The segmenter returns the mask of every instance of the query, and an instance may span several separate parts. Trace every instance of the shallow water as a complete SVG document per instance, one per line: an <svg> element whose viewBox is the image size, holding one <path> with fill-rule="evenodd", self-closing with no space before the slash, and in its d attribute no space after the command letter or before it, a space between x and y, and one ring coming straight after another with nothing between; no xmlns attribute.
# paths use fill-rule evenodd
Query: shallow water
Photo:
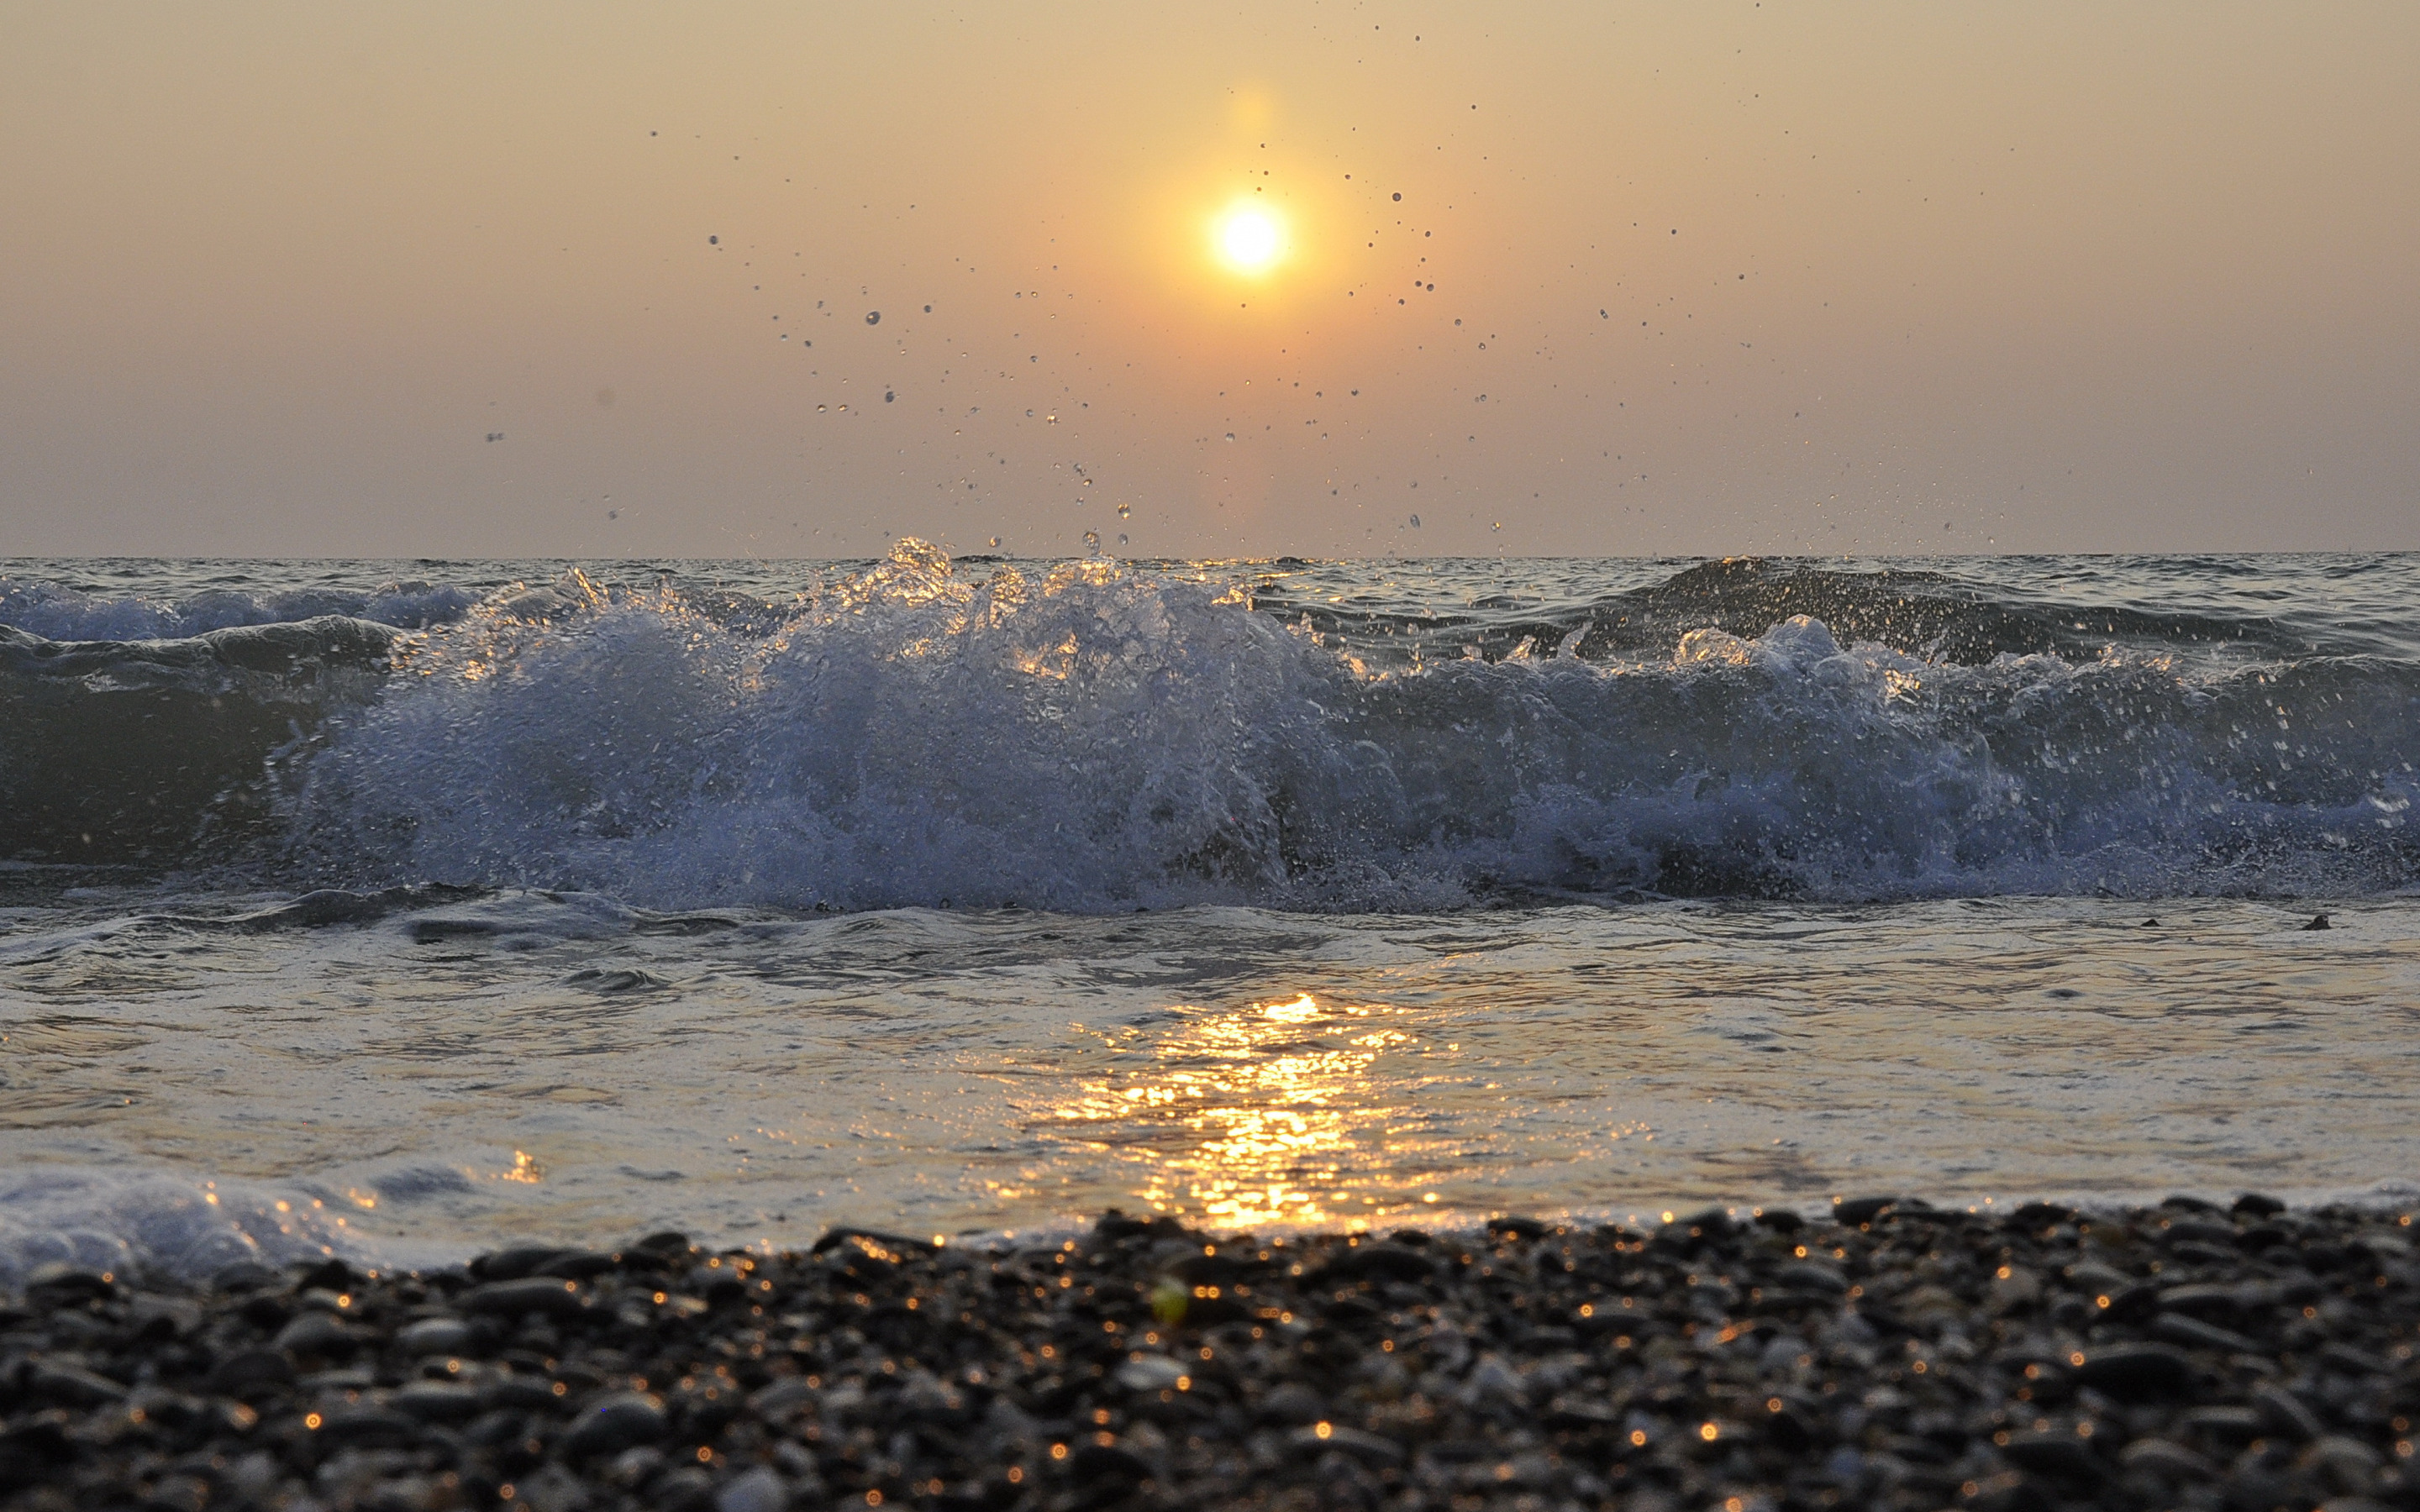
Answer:
<svg viewBox="0 0 2420 1512"><path fill-rule="evenodd" d="M728 1242L802 1242L835 1221L943 1232L1044 1227L1105 1205L1177 1212L1222 1227L1448 1222L1502 1211L1625 1212L1711 1201L1813 1204L1845 1193L1919 1192L1939 1201L2268 1191L2341 1195L2420 1172L2420 905L2395 900L2337 908L2328 932L2304 932L2308 911L2248 901L2164 903L2156 929L2138 907L2083 901L1983 900L1844 908L1697 903L1335 918L1220 908L1111 918L910 910L824 918L636 916L600 898L519 893L399 912L371 923L228 933L99 897L14 918L0 964L8 1014L9 1166L0 1196L21 1261L82 1230L87 1250L128 1235L175 1266L228 1255L234 1224L276 1244L280 1228L367 1254L456 1254L521 1233L607 1243L663 1225Z"/></svg>
<svg viewBox="0 0 2420 1512"><path fill-rule="evenodd" d="M941 1233L1046 1227L1111 1204L1238 1227L1452 1222L1503 1211L1652 1214L1684 1202L1815 1204L1841 1193L1916 1192L1932 1199L2410 1193L2420 1169L2420 851L2406 822L2420 736L2420 573L2409 558L1908 563L952 564L909 551L887 563L782 569L561 565L16 563L0 570L0 787L12 801L0 870L0 1280L58 1255L199 1272L248 1252L442 1258L522 1234L608 1242L668 1224L719 1242L797 1242L839 1221Z"/></svg>

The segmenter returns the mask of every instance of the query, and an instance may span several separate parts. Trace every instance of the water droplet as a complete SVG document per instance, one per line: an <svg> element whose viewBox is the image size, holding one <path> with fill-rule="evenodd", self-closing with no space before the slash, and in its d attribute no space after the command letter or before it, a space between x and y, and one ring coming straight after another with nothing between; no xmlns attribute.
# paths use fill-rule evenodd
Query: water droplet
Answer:
<svg viewBox="0 0 2420 1512"><path fill-rule="evenodd" d="M1403 198L1403 194L1399 192L1392 194L1393 201L1400 202Z"/></svg>
<svg viewBox="0 0 2420 1512"><path fill-rule="evenodd" d="M865 317L865 323L870 326L878 325L880 318L880 311L869 311Z"/></svg>
<svg viewBox="0 0 2420 1512"><path fill-rule="evenodd" d="M887 390L884 396L884 403L890 403L894 402L895 396L895 393Z"/></svg>
<svg viewBox="0 0 2420 1512"><path fill-rule="evenodd" d="M1411 528L1416 529L1421 528L1421 518L1416 512L1408 517L1408 522Z"/></svg>
<svg viewBox="0 0 2420 1512"><path fill-rule="evenodd" d="M1128 504L1122 503L1117 506L1117 514L1121 519L1131 518L1131 509Z"/></svg>
<svg viewBox="0 0 2420 1512"><path fill-rule="evenodd" d="M1055 413L1051 413L1046 416L1046 420L1047 424L1054 424L1057 423L1058 417Z"/></svg>
<svg viewBox="0 0 2420 1512"><path fill-rule="evenodd" d="M1234 432L1225 433L1225 440L1230 442L1234 441L1236 438Z"/></svg>
<svg viewBox="0 0 2420 1512"><path fill-rule="evenodd" d="M923 313L932 313L933 306L928 303L923 306Z"/></svg>
<svg viewBox="0 0 2420 1512"><path fill-rule="evenodd" d="M818 404L816 407L816 412L821 413L828 411L828 406L824 404Z"/></svg>
<svg viewBox="0 0 2420 1512"><path fill-rule="evenodd" d="M994 548L998 548L1001 544L1001 538L996 534L988 537L988 546Z"/></svg>
<svg viewBox="0 0 2420 1512"><path fill-rule="evenodd" d="M710 235L707 239L710 245L714 245L719 244L719 235Z"/></svg>

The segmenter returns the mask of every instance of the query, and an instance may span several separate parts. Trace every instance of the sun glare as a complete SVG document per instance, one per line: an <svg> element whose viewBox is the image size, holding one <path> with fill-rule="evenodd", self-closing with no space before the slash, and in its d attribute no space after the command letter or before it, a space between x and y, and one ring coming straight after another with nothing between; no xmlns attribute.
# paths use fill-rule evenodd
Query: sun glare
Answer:
<svg viewBox="0 0 2420 1512"><path fill-rule="evenodd" d="M1233 207L1217 219L1213 226L1213 247L1218 261L1233 271L1248 275L1264 274L1283 258L1288 249L1284 225L1279 216L1265 206L1249 203Z"/></svg>

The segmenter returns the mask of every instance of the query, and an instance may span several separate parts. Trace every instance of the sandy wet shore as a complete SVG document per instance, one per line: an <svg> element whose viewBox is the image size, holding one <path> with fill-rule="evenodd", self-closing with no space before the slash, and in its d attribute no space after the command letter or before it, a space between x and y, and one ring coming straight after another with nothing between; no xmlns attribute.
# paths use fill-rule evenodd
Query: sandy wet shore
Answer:
<svg viewBox="0 0 2420 1512"><path fill-rule="evenodd" d="M2420 1264L2411 1213L2335 1209L2293 1212L2248 1196L2228 1211L2192 1202L2091 1215L2046 1205L1989 1216L1876 1199L1842 1204L1820 1223L1781 1212L1684 1215L1646 1231L1501 1219L1481 1232L1255 1240L1109 1214L1078 1239L1017 1248L960 1247L845 1229L802 1254L708 1253L661 1234L612 1253L518 1248L442 1273L367 1275L336 1261L281 1273L240 1265L197 1287L53 1268L0 1312L0 1482L11 1508L688 1508L760 1512L809 1507L1857 1508L2420 1508L2412 1419L2420 1413Z"/></svg>

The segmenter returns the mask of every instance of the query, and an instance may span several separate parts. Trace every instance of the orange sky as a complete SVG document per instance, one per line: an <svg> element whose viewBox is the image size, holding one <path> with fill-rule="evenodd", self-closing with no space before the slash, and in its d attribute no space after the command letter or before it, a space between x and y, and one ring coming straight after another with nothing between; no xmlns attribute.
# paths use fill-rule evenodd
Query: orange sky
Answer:
<svg viewBox="0 0 2420 1512"><path fill-rule="evenodd" d="M829 556L879 551L889 532L1020 551L1202 555L2420 548L2419 12L2405 5L1591 5L851 8L798 6L0 4L0 553ZM1292 255L1256 281L1214 263L1211 217L1255 192L1287 217Z"/></svg>

